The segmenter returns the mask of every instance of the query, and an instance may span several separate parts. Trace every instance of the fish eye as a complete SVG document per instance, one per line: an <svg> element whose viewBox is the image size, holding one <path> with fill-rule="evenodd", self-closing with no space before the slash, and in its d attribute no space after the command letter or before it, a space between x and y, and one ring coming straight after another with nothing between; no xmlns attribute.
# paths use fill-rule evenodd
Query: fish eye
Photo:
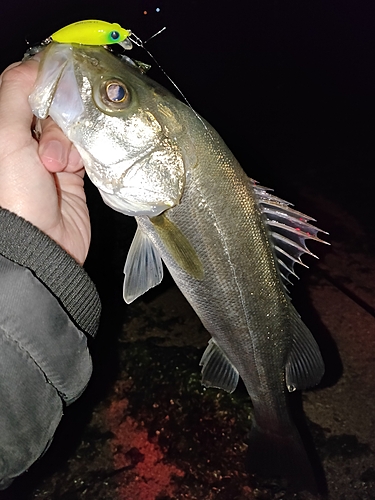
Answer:
<svg viewBox="0 0 375 500"><path fill-rule="evenodd" d="M125 109L129 106L131 98L129 90L121 80L116 78L112 78L107 80L101 81L94 91L93 96L96 103L99 108L106 113L111 114L115 114Z"/></svg>
<svg viewBox="0 0 375 500"><path fill-rule="evenodd" d="M116 39L117 41L120 37L120 33L117 31L112 31L110 34L110 38L115 41Z"/></svg>
<svg viewBox="0 0 375 500"><path fill-rule="evenodd" d="M125 101L128 95L128 92L125 86L119 82L111 82L106 85L106 95L108 100L115 103L121 103Z"/></svg>

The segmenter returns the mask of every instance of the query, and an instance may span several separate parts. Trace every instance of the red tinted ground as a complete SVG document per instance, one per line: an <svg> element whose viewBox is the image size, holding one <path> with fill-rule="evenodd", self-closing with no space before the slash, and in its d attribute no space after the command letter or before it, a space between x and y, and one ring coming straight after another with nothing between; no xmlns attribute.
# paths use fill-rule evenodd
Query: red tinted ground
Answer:
<svg viewBox="0 0 375 500"><path fill-rule="evenodd" d="M128 400L112 401L107 413L108 425L114 436L111 442L111 447L113 455L113 463L115 470L126 469L132 469L133 478L130 482L126 479L122 482L119 474L118 500L123 500L127 499L152 500L161 495L173 498L175 490L174 477L183 477L185 473L172 464L163 463L164 456L156 440L150 441L147 431L141 423L137 422L128 415L124 420L124 415L128 404Z"/></svg>

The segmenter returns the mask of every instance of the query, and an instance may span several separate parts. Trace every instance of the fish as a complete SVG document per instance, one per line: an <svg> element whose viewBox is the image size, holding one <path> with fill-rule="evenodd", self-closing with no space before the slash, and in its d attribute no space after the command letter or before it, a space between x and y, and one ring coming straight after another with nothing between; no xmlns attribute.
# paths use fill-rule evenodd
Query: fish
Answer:
<svg viewBox="0 0 375 500"><path fill-rule="evenodd" d="M50 43L42 53L39 75L29 100L34 114L41 119L50 116L75 145L82 157L88 176L98 189L105 203L117 211L136 218L137 229L125 262L124 299L129 304L163 280L163 263L211 336L201 360L203 385L233 392L241 378L251 399L254 410L248 441L249 448L248 471L266 477L284 477L302 489L316 490L315 474L290 412L289 393L317 385L324 374L324 364L317 342L293 306L287 286L303 254L313 255L306 245L307 240L322 241L312 219L298 211L247 175L217 132L195 111L150 78L129 58L118 58L102 47Z"/></svg>

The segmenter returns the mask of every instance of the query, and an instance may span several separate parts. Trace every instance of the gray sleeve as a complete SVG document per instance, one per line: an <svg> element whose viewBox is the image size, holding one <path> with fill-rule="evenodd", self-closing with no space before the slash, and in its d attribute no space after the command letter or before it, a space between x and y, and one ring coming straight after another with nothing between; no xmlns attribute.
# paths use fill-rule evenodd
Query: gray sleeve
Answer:
<svg viewBox="0 0 375 500"><path fill-rule="evenodd" d="M79 397L88 383L92 369L90 354L87 348L87 335L92 336L97 330L100 311L100 302L94 286L82 268L54 242L32 225L7 211L0 209L0 489L7 487L13 478L19 475L41 456L51 441L63 413L63 404L69 404ZM30 245L34 246L34 252L30 252ZM8 236L4 243L4 233Z"/></svg>

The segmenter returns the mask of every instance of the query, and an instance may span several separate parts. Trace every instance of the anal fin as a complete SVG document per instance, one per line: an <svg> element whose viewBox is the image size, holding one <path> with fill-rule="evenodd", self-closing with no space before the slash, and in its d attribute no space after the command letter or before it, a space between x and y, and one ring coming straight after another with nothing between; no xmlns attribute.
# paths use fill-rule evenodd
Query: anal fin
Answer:
<svg viewBox="0 0 375 500"><path fill-rule="evenodd" d="M153 287L159 284L163 278L163 268L161 258L151 241L144 232L138 228L128 253L124 269L125 278L124 280L123 295L126 303L130 303Z"/></svg>
<svg viewBox="0 0 375 500"><path fill-rule="evenodd" d="M202 384L206 387L213 387L223 389L231 393L234 391L237 385L239 377L238 371L225 354L212 338L210 340L207 347L203 354L199 365L202 366Z"/></svg>

